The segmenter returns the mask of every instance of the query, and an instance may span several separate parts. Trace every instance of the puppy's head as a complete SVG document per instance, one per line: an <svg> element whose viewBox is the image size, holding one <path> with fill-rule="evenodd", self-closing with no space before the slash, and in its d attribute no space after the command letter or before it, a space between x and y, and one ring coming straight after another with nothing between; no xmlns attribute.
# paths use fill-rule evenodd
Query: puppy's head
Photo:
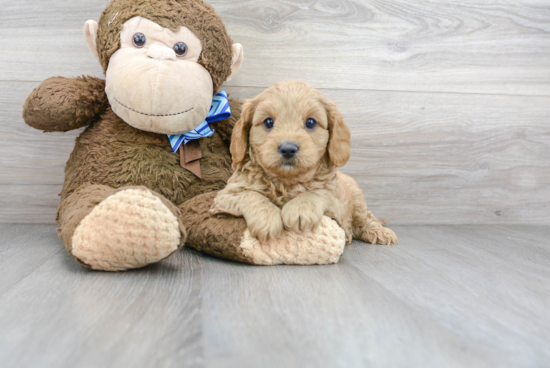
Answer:
<svg viewBox="0 0 550 368"><path fill-rule="evenodd" d="M278 82L243 105L242 114L233 131L231 146L234 167L245 159L248 151L267 172L279 177L294 177L317 168L325 157L336 167L344 166L350 156L350 132L335 104L327 100L320 92L303 82L287 82Z"/></svg>

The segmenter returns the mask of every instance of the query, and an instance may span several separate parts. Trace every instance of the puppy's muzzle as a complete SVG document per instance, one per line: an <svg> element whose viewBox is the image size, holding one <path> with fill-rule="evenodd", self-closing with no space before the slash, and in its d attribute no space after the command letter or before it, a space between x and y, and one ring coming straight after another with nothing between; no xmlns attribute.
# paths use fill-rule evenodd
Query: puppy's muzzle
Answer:
<svg viewBox="0 0 550 368"><path fill-rule="evenodd" d="M289 160L295 157L299 149L298 145L296 143L290 142L283 142L279 147L279 152L285 159Z"/></svg>

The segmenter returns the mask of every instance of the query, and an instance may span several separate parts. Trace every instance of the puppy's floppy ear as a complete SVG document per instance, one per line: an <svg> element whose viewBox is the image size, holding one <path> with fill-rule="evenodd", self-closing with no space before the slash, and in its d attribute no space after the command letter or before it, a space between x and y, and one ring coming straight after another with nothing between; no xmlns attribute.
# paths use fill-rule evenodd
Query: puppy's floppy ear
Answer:
<svg viewBox="0 0 550 368"><path fill-rule="evenodd" d="M336 107L336 105L331 101L326 100L322 102L325 106L327 112L329 133L330 133L328 148L328 154L331 162L337 167L341 167L345 165L349 159L351 154L351 138L349 128L345 123L342 115Z"/></svg>
<svg viewBox="0 0 550 368"><path fill-rule="evenodd" d="M232 156L233 161L232 165L234 170L237 165L244 160L248 149L248 137L257 103L257 99L247 100L243 105L240 118L234 127L231 139L230 151Z"/></svg>

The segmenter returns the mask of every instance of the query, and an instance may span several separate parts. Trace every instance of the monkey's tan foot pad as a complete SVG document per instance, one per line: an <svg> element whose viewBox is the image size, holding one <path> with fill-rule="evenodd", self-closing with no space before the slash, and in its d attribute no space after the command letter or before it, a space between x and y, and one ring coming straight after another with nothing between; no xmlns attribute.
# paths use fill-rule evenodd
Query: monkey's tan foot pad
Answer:
<svg viewBox="0 0 550 368"><path fill-rule="evenodd" d="M105 199L89 214L81 221L72 238L72 255L92 269L110 271L119 271L142 267L166 258L179 248L181 234L178 224L178 219L160 199L147 190L143 189L128 189L119 192Z"/></svg>
<svg viewBox="0 0 550 368"><path fill-rule="evenodd" d="M256 238L252 237L247 229L239 245L241 248L244 256L249 259L251 263L259 265L276 265L280 264L295 265L320 265L337 263L344 249L346 242L345 232L335 221L324 215L320 224L311 232L304 233L286 232L279 238L260 243Z"/></svg>

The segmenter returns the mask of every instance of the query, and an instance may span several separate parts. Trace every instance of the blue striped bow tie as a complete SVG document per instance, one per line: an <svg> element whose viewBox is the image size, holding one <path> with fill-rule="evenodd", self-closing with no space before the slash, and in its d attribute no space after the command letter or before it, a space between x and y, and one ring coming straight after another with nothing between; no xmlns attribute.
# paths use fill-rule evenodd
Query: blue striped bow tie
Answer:
<svg viewBox="0 0 550 368"><path fill-rule="evenodd" d="M212 136L214 132L208 124L229 118L231 116L231 112L229 102L226 91L222 90L214 96L210 110L204 122L201 123L198 127L191 131L186 133L175 135L168 135L173 152L176 152L181 145L184 145L193 140Z"/></svg>

